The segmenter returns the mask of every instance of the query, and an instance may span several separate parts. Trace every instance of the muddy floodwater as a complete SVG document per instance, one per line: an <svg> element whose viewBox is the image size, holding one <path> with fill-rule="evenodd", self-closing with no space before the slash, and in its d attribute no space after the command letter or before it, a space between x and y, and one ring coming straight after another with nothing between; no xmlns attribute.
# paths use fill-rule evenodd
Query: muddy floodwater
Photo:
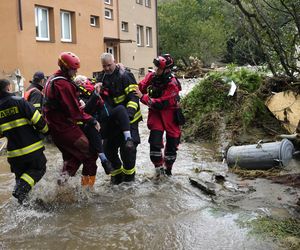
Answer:
<svg viewBox="0 0 300 250"><path fill-rule="evenodd" d="M33 205L27 208L19 206L11 194L14 184L14 176L10 172L5 156L0 156L0 249L143 249L276 249L280 248L270 239L262 239L250 234L249 229L244 224L262 214L277 213L282 216L288 216L290 210L284 208L284 202L292 202L281 200L282 204L276 207L258 191L249 193L250 200L245 194L232 190L232 196L227 192L216 198L206 195L200 190L189 183L189 176L198 177L197 169L211 169L218 172L225 172L227 167L220 162L215 162L212 157L216 149L214 145L181 143L178 153L178 158L175 164L172 177L156 181L152 178L154 174L154 169L149 158L148 131L146 127L147 110L143 107L144 120L140 126L141 139L142 143L138 148L136 181L115 186L110 185L110 177L105 175L100 163L99 164L94 193L83 193L80 187L80 172L64 187L59 187L56 183L62 163L61 153L52 145L48 144L45 152L48 160L47 167L47 172L44 177L34 188L31 194L31 200L43 199L44 205ZM257 187L261 186L261 190L268 189L269 194L280 192L284 195L285 189L279 189L279 185L266 183L262 180Z"/></svg>

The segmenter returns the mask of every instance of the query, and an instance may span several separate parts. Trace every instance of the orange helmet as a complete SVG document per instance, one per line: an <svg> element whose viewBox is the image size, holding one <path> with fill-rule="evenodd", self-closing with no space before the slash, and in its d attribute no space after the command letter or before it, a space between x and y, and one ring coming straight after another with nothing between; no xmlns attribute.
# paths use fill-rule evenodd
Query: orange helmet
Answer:
<svg viewBox="0 0 300 250"><path fill-rule="evenodd" d="M80 60L78 56L71 52L62 52L59 57L58 60L58 64L60 67L64 67L68 69L76 69L80 68Z"/></svg>

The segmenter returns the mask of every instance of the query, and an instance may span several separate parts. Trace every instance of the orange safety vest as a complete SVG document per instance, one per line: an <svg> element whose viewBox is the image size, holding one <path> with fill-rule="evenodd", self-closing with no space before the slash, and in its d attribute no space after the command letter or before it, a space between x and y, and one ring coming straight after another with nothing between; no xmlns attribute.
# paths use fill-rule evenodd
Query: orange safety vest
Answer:
<svg viewBox="0 0 300 250"><path fill-rule="evenodd" d="M24 98L27 102L29 99L29 97L34 90L36 90L40 92L41 94L42 92L40 90L35 87L32 88L28 90L29 91L24 92Z"/></svg>

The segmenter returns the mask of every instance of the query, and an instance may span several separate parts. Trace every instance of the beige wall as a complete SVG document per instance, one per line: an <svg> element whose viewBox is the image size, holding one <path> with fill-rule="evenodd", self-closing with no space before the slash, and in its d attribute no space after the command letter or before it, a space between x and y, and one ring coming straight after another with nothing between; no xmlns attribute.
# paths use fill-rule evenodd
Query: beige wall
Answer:
<svg viewBox="0 0 300 250"><path fill-rule="evenodd" d="M2 76L10 74L18 68L25 79L26 86L35 71L40 70L44 71L46 75L50 75L58 68L57 63L58 55L63 51L71 51L77 54L81 60L81 67L78 73L91 76L92 72L101 70L99 59L99 55L107 49L104 43L104 37L115 39L107 42L107 45L113 44L117 50L117 59L127 66L137 70L131 70L138 77L138 68L145 68L146 73L149 66L152 67L153 58L157 56L156 43L156 0L151 0L152 7L148 8L143 5L136 4L136 0L112 0L112 6L106 5L103 0L22 0L22 11L23 31L19 27L18 0L0 0L0 21L1 25L0 34L1 39L0 44L0 71ZM35 36L35 5L52 8L53 14L52 41L48 42L37 41ZM76 40L72 43L61 42L60 14L60 10L64 10L74 12L74 16L76 31ZM138 47L136 43L136 25L144 25L144 41L145 39L145 26L152 27L152 40L153 46L149 48L145 46ZM104 10L105 6L109 7L113 9L113 20L104 19ZM90 15L99 16L100 27L94 27L90 26ZM129 23L129 32L125 32L121 31L121 21L125 21ZM124 43L124 40L133 40L133 43Z"/></svg>
<svg viewBox="0 0 300 250"><path fill-rule="evenodd" d="M16 68L17 64L15 63L19 61L19 56L16 52L18 47L18 41L17 36L18 38L19 29L17 15L17 1L1 0L0 3L0 24L1 22L0 35L1 39L0 46L0 69L2 77L13 72Z"/></svg>
<svg viewBox="0 0 300 250"><path fill-rule="evenodd" d="M128 67L133 68L132 72L138 77L138 68L145 68L145 73L147 73L148 67L153 67L152 61L157 55L156 22L156 0L151 0L151 8L145 7L145 4L143 0L143 5L137 4L135 0L128 0L124 1L120 1L120 9L122 9L122 12L120 12L120 25L122 21L128 22L128 32L120 31L120 40L133 40L133 43L123 42L120 43L121 51L121 62ZM136 42L137 38L137 25L143 26L144 34L144 45L139 47ZM145 43L146 43L146 27L152 27L152 47L147 47Z"/></svg>
<svg viewBox="0 0 300 250"><path fill-rule="evenodd" d="M119 38L119 24L118 17L119 13L118 4L118 0L111 0L111 4L108 4L104 3L104 0L100 0L103 2L104 6L104 8L111 9L113 12L113 17L112 19L108 19L104 17L104 9L103 12L103 19L104 27L103 29L104 37L113 38ZM125 2L128 0L121 0L121 2Z"/></svg>
<svg viewBox="0 0 300 250"><path fill-rule="evenodd" d="M11 60L6 57L1 56L0 63L1 67L5 70L10 70L16 68L20 68L22 74L25 78L27 83L31 78L33 74L36 70L42 70L48 75L52 74L58 67L57 62L58 55L63 51L72 51L80 57L81 61L81 67L78 73L91 76L93 71L98 71L100 66L99 59L99 55L103 50L103 23L101 22L103 14L103 1L95 0L89 0L89 4L86 4L86 0L66 0L62 1L58 0L30 0L22 1L23 30L19 32L18 25L18 15L11 13L17 13L17 5L15 0L1 0L1 18L2 16L2 6L7 7L7 15L8 19L1 23L4 30L8 30L8 41L5 43L0 42L0 51L10 51L17 60ZM37 5L53 8L54 18L54 42L46 42L36 41L35 32L35 15L34 8ZM76 13L74 15L76 31L76 43L64 43L60 41L60 9ZM95 15L100 17L100 28L90 26L90 15ZM12 19L11 23L6 21ZM8 63L3 61L8 60Z"/></svg>

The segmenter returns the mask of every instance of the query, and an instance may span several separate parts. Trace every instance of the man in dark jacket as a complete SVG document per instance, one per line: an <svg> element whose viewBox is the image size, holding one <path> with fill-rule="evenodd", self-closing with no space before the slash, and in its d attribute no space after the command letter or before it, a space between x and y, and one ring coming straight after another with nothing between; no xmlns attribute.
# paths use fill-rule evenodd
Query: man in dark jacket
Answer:
<svg viewBox="0 0 300 250"><path fill-rule="evenodd" d="M10 93L10 82L5 79L0 79L0 136L5 136L8 140L7 153L8 161L11 167L11 171L15 174L16 184L13 192L13 196L18 199L18 203L22 204L31 189L43 176L46 170L46 159L43 152L44 148L43 142L39 133L40 132L44 134L48 132L48 127L38 110L29 103L20 97L17 97Z"/></svg>
<svg viewBox="0 0 300 250"><path fill-rule="evenodd" d="M44 87L46 77L45 79L45 77L43 72L38 71L33 75L33 79L29 82L31 83L24 94L24 99L30 102L31 103L41 112L43 101L43 95L42 91Z"/></svg>
<svg viewBox="0 0 300 250"><path fill-rule="evenodd" d="M111 180L113 184L118 184L124 181L127 182L133 181L135 178L136 146L140 143L140 139L138 127L138 122L142 120L142 117L139 104L139 98L134 94L137 84L133 74L127 71L118 65L116 65L113 55L109 53L103 53L101 56L101 62L104 70L97 76L97 81L102 83L102 95L105 101L112 107L122 106L126 109L130 122L130 138L128 135L129 140L125 140L124 136L120 128L120 124L111 119L106 123L101 123L103 138L105 139L104 144L104 150L107 157L113 166L114 170L111 174ZM120 149L120 158L118 153Z"/></svg>
<svg viewBox="0 0 300 250"><path fill-rule="evenodd" d="M90 147L88 139L80 128L78 122L88 123L90 125L95 126L96 130L100 130L100 125L92 116L86 113L80 107L78 96L77 86L72 80L80 66L80 60L76 55L70 52L64 52L59 55L58 63L60 70L56 71L48 80L45 86L45 102L43 110L46 120L48 124L53 141L62 153L62 155L64 162L61 179L57 182L60 184L66 181L69 176L74 176L79 168L81 164L83 164L82 175L82 186L88 188L92 188L95 182L95 178L97 170L96 161L98 157L97 152L93 153L90 151Z"/></svg>

